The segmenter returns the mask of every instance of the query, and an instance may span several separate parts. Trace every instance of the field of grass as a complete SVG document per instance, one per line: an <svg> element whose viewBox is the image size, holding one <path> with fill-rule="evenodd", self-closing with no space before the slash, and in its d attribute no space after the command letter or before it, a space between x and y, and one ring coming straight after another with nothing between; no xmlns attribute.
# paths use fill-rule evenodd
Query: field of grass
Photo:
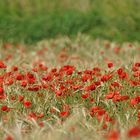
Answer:
<svg viewBox="0 0 140 140"><path fill-rule="evenodd" d="M106 40L94 40L89 36L79 34L75 39L71 39L68 37L59 37L55 39L43 40L33 45L2 43L0 45L0 126L0 139L9 140L61 140L111 140L129 140L134 139L138 140L140 137L140 80L140 44L136 42L135 43L125 42L120 44L115 42L111 42Z"/></svg>
<svg viewBox="0 0 140 140"><path fill-rule="evenodd" d="M140 0L116 0L115 2L112 0L102 0L102 3L98 0L77 0L75 3L75 0L61 0L61 2L58 0L14 0L15 1L7 0L0 0L0 39L5 41L14 42L19 42L33 43L39 41L40 39L51 38L56 37L62 35L68 35L71 37L75 36L79 33L89 34L94 38L99 38L122 42L125 41L140 41L140 11L139 13L140 5Z"/></svg>

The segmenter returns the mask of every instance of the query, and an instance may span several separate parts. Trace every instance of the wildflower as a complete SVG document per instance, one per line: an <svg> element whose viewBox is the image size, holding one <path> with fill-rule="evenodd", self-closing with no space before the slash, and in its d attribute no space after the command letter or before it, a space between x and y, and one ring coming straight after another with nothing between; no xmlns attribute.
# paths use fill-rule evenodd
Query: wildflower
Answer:
<svg viewBox="0 0 140 140"><path fill-rule="evenodd" d="M63 118L68 116L69 114L69 112L68 111L64 111L59 113L60 117L62 117Z"/></svg>
<svg viewBox="0 0 140 140"><path fill-rule="evenodd" d="M101 81L104 82L108 81L110 78L108 75L104 75L101 77Z"/></svg>
<svg viewBox="0 0 140 140"><path fill-rule="evenodd" d="M24 104L25 107L31 107L32 106L32 102L28 101L25 101Z"/></svg>
<svg viewBox="0 0 140 140"><path fill-rule="evenodd" d="M6 136L5 140L14 140L14 139L11 135L7 135L9 136Z"/></svg>
<svg viewBox="0 0 140 140"><path fill-rule="evenodd" d="M20 82L22 83L20 84L22 87L26 87L27 85L27 81L24 80Z"/></svg>
<svg viewBox="0 0 140 140"><path fill-rule="evenodd" d="M4 49L7 49L12 48L12 44L8 43L5 43L3 46Z"/></svg>
<svg viewBox="0 0 140 140"><path fill-rule="evenodd" d="M12 78L8 78L5 84L5 85L9 85L9 86L13 84L14 83L14 79Z"/></svg>
<svg viewBox="0 0 140 140"><path fill-rule="evenodd" d="M17 74L16 75L16 80L23 80L24 79L24 75L23 75L19 73Z"/></svg>
<svg viewBox="0 0 140 140"><path fill-rule="evenodd" d="M128 131L127 135L130 139L130 137L135 137L133 138L138 137L140 136L140 128L137 126L136 126L132 128Z"/></svg>
<svg viewBox="0 0 140 140"><path fill-rule="evenodd" d="M85 87L85 90L91 90L92 91L96 89L95 85L93 84L90 85Z"/></svg>
<svg viewBox="0 0 140 140"><path fill-rule="evenodd" d="M121 69L120 67L117 71L118 75L120 75L123 71L122 67Z"/></svg>
<svg viewBox="0 0 140 140"><path fill-rule="evenodd" d="M8 107L5 105L4 104L1 108L2 111L8 111Z"/></svg>
<svg viewBox="0 0 140 140"><path fill-rule="evenodd" d="M133 72L135 72L139 70L138 67L134 66L132 69Z"/></svg>
<svg viewBox="0 0 140 140"><path fill-rule="evenodd" d="M62 94L62 90L57 90L56 93L56 95L61 96Z"/></svg>
<svg viewBox="0 0 140 140"><path fill-rule="evenodd" d="M109 128L107 127L109 126L105 123L106 124L103 124L102 128L105 129Z"/></svg>
<svg viewBox="0 0 140 140"><path fill-rule="evenodd" d="M83 100L84 99L87 99L90 95L90 93L86 93L82 95Z"/></svg>
<svg viewBox="0 0 140 140"><path fill-rule="evenodd" d="M117 130L113 130L109 132L108 136L108 140L119 140L119 132Z"/></svg>
<svg viewBox="0 0 140 140"><path fill-rule="evenodd" d="M113 67L113 63L111 62L109 63L108 64L108 68L112 68Z"/></svg>
<svg viewBox="0 0 140 140"><path fill-rule="evenodd" d="M110 86L116 87L120 87L120 84L118 82L114 82L110 84L112 85Z"/></svg>
<svg viewBox="0 0 140 140"><path fill-rule="evenodd" d="M114 97L115 93L113 92L111 92L104 97L107 99L112 99Z"/></svg>
<svg viewBox="0 0 140 140"><path fill-rule="evenodd" d="M21 94L18 98L18 99L21 103L24 99L24 96L21 96Z"/></svg>
<svg viewBox="0 0 140 140"><path fill-rule="evenodd" d="M18 67L17 66L13 66L12 69L14 71L18 71Z"/></svg>
<svg viewBox="0 0 140 140"><path fill-rule="evenodd" d="M140 67L140 62L136 62L135 65L136 67Z"/></svg>
<svg viewBox="0 0 140 140"><path fill-rule="evenodd" d="M101 84L101 82L99 81L97 81L93 83L97 86L100 86Z"/></svg>
<svg viewBox="0 0 140 140"><path fill-rule="evenodd" d="M1 86L0 88L0 94L1 96L4 92L4 90Z"/></svg>
<svg viewBox="0 0 140 140"><path fill-rule="evenodd" d="M83 85L80 84L76 85L72 86L72 87L75 91L82 88L82 86Z"/></svg>
<svg viewBox="0 0 140 140"><path fill-rule="evenodd" d="M6 68L7 67L1 60L0 63L0 68Z"/></svg>
<svg viewBox="0 0 140 140"><path fill-rule="evenodd" d="M39 125L40 127L44 127L45 124L42 122L40 122Z"/></svg>
<svg viewBox="0 0 140 140"><path fill-rule="evenodd" d="M132 98L129 103L130 105L134 105L133 106L138 104L140 100L140 98L138 97L134 97L136 98Z"/></svg>
<svg viewBox="0 0 140 140"><path fill-rule="evenodd" d="M119 76L120 79L123 79L127 77L127 73L126 72L122 72Z"/></svg>
<svg viewBox="0 0 140 140"><path fill-rule="evenodd" d="M36 113L32 112L28 114L28 119L31 120L32 119L37 120L37 116Z"/></svg>

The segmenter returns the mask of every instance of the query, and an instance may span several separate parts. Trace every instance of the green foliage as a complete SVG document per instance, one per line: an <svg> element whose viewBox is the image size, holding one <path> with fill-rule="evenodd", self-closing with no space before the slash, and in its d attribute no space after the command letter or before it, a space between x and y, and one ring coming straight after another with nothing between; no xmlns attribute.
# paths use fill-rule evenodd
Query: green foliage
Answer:
<svg viewBox="0 0 140 140"><path fill-rule="evenodd" d="M0 20L1 18L0 27L0 38L5 41L10 41L14 42L18 41L33 42L46 38L51 38L55 37L59 35L64 35L73 36L79 33L85 33L90 35L96 38L100 38L121 41L136 41L134 40L140 41L140 15L139 11L140 7L140 1L136 0L125 0L123 1L119 0L115 1L109 0L102 0L102 2L95 0L87 0L86 2L82 0L75 1L73 0L62 0L61 3L56 0L44 0L38 1L40 0L21 1L15 0L14 2L9 0L0 1Z"/></svg>

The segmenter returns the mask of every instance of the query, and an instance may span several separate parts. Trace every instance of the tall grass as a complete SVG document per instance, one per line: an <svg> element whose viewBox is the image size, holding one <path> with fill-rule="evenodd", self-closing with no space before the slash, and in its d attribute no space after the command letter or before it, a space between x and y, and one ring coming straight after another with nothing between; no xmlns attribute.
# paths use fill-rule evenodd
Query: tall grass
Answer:
<svg viewBox="0 0 140 140"><path fill-rule="evenodd" d="M139 11L140 7L140 0L123 0L125 1L119 0L115 1L109 0L104 0L100 1L96 0L76 0L78 1L70 0L60 0L62 1L54 0L26 0L22 1L16 0L13 1L9 0L5 0L0 2L0 20L1 18L0 27L0 39L7 41L19 41L34 42L46 38L51 38L60 35L65 35L72 36L78 34L79 32L89 34L96 38L103 38L112 40L123 41L136 41L134 40L140 41L140 36L139 38L140 30L140 15Z"/></svg>
<svg viewBox="0 0 140 140"><path fill-rule="evenodd" d="M66 37L48 40L44 40L32 46L26 47L22 44L16 46L12 44L0 44L0 72L0 140L7 140L66 140L133 140L131 139L139 140L140 136L140 111L139 109L140 97L139 93L140 89L140 62L139 64L140 57L139 53L140 47L140 43L126 43L120 44L113 42L93 40L88 36L79 35L77 38L73 39ZM129 139L128 134L133 138ZM111 68L108 64L112 64Z"/></svg>

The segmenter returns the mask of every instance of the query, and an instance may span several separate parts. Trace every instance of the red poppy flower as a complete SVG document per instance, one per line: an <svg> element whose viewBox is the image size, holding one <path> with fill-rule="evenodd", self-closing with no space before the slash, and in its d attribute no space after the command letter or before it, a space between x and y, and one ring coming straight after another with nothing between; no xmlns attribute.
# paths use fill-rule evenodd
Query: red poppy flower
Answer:
<svg viewBox="0 0 140 140"><path fill-rule="evenodd" d="M121 69L120 67L117 71L118 74L120 75L123 71L122 67Z"/></svg>
<svg viewBox="0 0 140 140"><path fill-rule="evenodd" d="M12 69L14 71L18 71L18 67L17 66L13 66Z"/></svg>
<svg viewBox="0 0 140 140"><path fill-rule="evenodd" d="M1 86L0 88L0 94L1 96L4 92L4 90Z"/></svg>
<svg viewBox="0 0 140 140"><path fill-rule="evenodd" d="M57 90L56 93L56 95L61 96L62 94L62 90Z"/></svg>
<svg viewBox="0 0 140 140"><path fill-rule="evenodd" d="M59 116L63 118L68 116L69 114L69 112L65 111L61 112L60 113L59 115L61 115Z"/></svg>
<svg viewBox="0 0 140 140"><path fill-rule="evenodd" d="M23 80L24 79L24 75L20 74L19 72L16 76L16 80Z"/></svg>
<svg viewBox="0 0 140 140"><path fill-rule="evenodd" d="M113 92L111 92L104 97L107 99L112 99L114 97L115 93Z"/></svg>
<svg viewBox="0 0 140 140"><path fill-rule="evenodd" d="M32 106L32 102L28 101L25 101L24 104L25 107L31 107Z"/></svg>
<svg viewBox="0 0 140 140"><path fill-rule="evenodd" d="M134 66L133 65L132 71L135 72L139 70L138 67Z"/></svg>
<svg viewBox="0 0 140 140"><path fill-rule="evenodd" d="M18 99L21 103L24 99L24 96L21 96L21 94L18 98Z"/></svg>
<svg viewBox="0 0 140 140"><path fill-rule="evenodd" d="M90 93L86 93L82 95L82 98L85 99L89 97L90 95Z"/></svg>
<svg viewBox="0 0 140 140"><path fill-rule="evenodd" d="M137 126L134 127L129 130L127 135L129 136L127 137L140 137L140 128Z"/></svg>
<svg viewBox="0 0 140 140"><path fill-rule="evenodd" d="M135 98L131 99L132 100L128 103L131 105L137 105L139 102L137 98Z"/></svg>
<svg viewBox="0 0 140 140"><path fill-rule="evenodd" d="M101 84L101 82L99 81L97 81L93 83L97 86L100 86Z"/></svg>
<svg viewBox="0 0 140 140"><path fill-rule="evenodd" d="M109 132L108 136L108 140L119 140L119 132L115 130L113 130Z"/></svg>
<svg viewBox="0 0 140 140"><path fill-rule="evenodd" d="M20 84L22 87L26 87L27 85L27 81L24 80L20 82L22 83Z"/></svg>
<svg viewBox="0 0 140 140"><path fill-rule="evenodd" d="M140 62L136 62L135 65L136 67L140 67Z"/></svg>
<svg viewBox="0 0 140 140"><path fill-rule="evenodd" d="M14 140L14 139L11 135L7 135L9 136L6 136L5 140Z"/></svg>
<svg viewBox="0 0 140 140"><path fill-rule="evenodd" d="M113 63L111 62L109 63L108 64L108 68L109 68L113 67Z"/></svg>
<svg viewBox="0 0 140 140"><path fill-rule="evenodd" d="M101 77L101 81L104 82L108 81L110 79L109 75L104 75Z"/></svg>
<svg viewBox="0 0 140 140"><path fill-rule="evenodd" d="M40 127L44 127L45 124L42 122L40 122L39 125Z"/></svg>
<svg viewBox="0 0 140 140"><path fill-rule="evenodd" d="M90 85L85 87L85 90L88 90L86 91L91 90L92 91L96 89L95 85L93 84Z"/></svg>
<svg viewBox="0 0 140 140"><path fill-rule="evenodd" d="M2 111L8 111L9 108L5 105L4 104L1 108Z"/></svg>
<svg viewBox="0 0 140 140"><path fill-rule="evenodd" d="M0 68L6 68L7 67L1 60L0 63Z"/></svg>

